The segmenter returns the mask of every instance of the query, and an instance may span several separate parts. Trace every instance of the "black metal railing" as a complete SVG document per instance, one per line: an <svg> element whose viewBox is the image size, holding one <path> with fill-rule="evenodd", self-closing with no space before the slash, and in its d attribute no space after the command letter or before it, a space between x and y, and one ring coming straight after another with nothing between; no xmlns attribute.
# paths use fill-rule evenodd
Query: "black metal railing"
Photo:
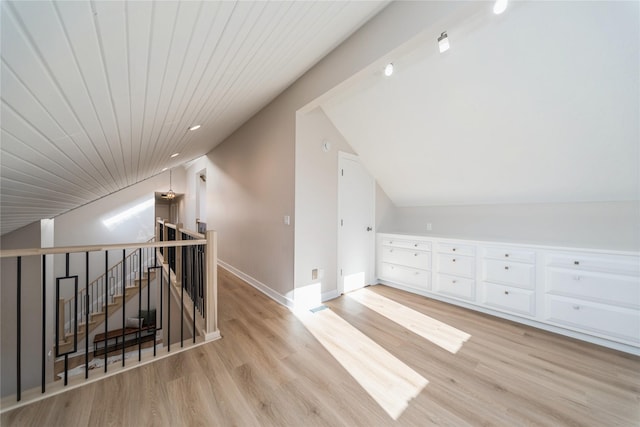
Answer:
<svg viewBox="0 0 640 427"><path fill-rule="evenodd" d="M204 303L205 267L205 249L204 245L182 246L182 274L183 278L182 283L185 290L194 303L194 308L202 315L204 315ZM194 236L182 232L182 240L197 240Z"/></svg>
<svg viewBox="0 0 640 427"><path fill-rule="evenodd" d="M169 262L170 269L175 272L176 270L176 252L175 247L167 247L167 255ZM166 241L176 241L176 229L168 227L166 235L167 233Z"/></svg>
<svg viewBox="0 0 640 427"><path fill-rule="evenodd" d="M37 385L23 379L24 371L34 372L35 366L23 366L25 352L41 354L40 390L44 394L52 378L47 378L47 365L52 344L57 363L63 362L64 385L68 384L69 358L84 357L84 377L89 379L91 368L89 361L92 343L94 356L104 355L104 372L108 372L110 355L121 355L121 365L125 366L127 348L137 346L138 362L142 359L143 343L153 341L153 355L156 356L158 333L167 317L167 331L161 335L168 352L171 341L169 292L172 285L171 271L166 271L158 255L163 242L141 244L111 245L107 247L33 249L29 250L0 251L3 268L8 265L15 269L16 309L16 353L15 392L17 401L21 400L23 387L31 388ZM176 242L167 248L167 263L175 267L177 253L182 255L181 284L193 303L193 341L196 337L195 314L204 315L205 289L205 258L207 246L204 239L180 236L187 242ZM24 341L22 319L24 304L22 297L26 288L32 296L35 289L41 296L41 344L27 336L29 342ZM34 279L26 280L25 269L41 268L41 272ZM55 316L53 322L47 318L47 304L54 306ZM9 278L3 273L3 286L11 286ZM181 308L181 316L184 320L184 303ZM130 320L145 318L132 324ZM121 316L112 316L120 309ZM29 301L27 308L32 307L33 301ZM25 258L29 264L24 266Z"/></svg>

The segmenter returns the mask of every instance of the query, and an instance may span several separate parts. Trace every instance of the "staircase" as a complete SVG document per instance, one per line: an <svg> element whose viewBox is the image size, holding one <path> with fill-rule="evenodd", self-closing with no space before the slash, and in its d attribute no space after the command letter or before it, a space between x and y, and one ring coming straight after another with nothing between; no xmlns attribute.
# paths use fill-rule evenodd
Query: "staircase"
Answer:
<svg viewBox="0 0 640 427"><path fill-rule="evenodd" d="M104 323L105 319L105 313L109 313L109 317L140 292L150 282L156 278L155 269L149 270L147 269L156 265L157 259L153 250L142 250L134 251L125 256L123 251L123 259L90 283L88 287L78 290L77 301L74 295L65 300L58 300L57 336L59 337L57 356L65 354L73 350L74 344L74 333L76 320L74 313L77 306L77 339L78 343ZM86 312L89 312L89 321L86 325Z"/></svg>
<svg viewBox="0 0 640 427"><path fill-rule="evenodd" d="M84 313L79 313L79 318L77 334L77 339L78 343L83 339L88 336L101 325L105 322L105 313L112 315L119 309L123 307L123 301L127 302L131 300L141 292L148 284L155 279L156 274L153 270L150 274L144 272L141 278L133 279L131 285L125 287L125 292L113 296L113 301L108 303L106 307L104 303L101 303L100 311L96 311L90 312L89 316L88 331ZM72 350L74 345L74 335L72 327L65 327L63 333L58 334L64 337L58 344L58 350L59 354L63 354ZM66 301L62 300L58 303L64 306L60 312L62 313L60 317L64 319L64 307L73 303L72 299Z"/></svg>

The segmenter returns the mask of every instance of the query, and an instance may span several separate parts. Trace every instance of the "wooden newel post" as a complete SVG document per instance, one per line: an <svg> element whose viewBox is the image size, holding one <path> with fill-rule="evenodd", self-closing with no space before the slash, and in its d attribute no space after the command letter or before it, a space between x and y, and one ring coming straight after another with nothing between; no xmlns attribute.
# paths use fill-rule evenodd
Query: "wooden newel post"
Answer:
<svg viewBox="0 0 640 427"><path fill-rule="evenodd" d="M218 329L217 314L217 232L213 230L206 230L206 237L207 242L206 249L206 294L205 303L206 323L205 340L213 340L221 337Z"/></svg>

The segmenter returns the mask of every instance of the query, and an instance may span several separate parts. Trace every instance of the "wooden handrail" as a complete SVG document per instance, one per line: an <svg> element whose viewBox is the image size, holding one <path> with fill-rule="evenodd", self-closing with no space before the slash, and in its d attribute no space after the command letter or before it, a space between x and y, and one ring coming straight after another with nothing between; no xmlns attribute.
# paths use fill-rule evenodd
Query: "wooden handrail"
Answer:
<svg viewBox="0 0 640 427"><path fill-rule="evenodd" d="M186 229L180 229L179 231L197 239L205 239L205 235L197 232Z"/></svg>
<svg viewBox="0 0 640 427"><path fill-rule="evenodd" d="M59 247L22 249L6 250L0 250L0 258L27 256L47 255L52 254L60 254L84 252L107 251L111 250L124 249L152 248L169 247L178 247L196 245L203 245L207 243L207 239L200 239L196 240L182 240L144 243L131 243L100 245L79 246Z"/></svg>

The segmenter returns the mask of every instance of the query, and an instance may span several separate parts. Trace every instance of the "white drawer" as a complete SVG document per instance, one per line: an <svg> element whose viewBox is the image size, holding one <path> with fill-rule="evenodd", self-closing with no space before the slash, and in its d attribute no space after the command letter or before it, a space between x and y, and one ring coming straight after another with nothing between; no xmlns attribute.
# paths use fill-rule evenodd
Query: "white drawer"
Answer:
<svg viewBox="0 0 640 427"><path fill-rule="evenodd" d="M431 273L427 271L410 268L386 263L382 263L381 272L380 274L381 278L400 284L419 289L428 290L431 288Z"/></svg>
<svg viewBox="0 0 640 427"><path fill-rule="evenodd" d="M438 274L437 279L437 292L454 297L470 300L475 300L475 280L451 276Z"/></svg>
<svg viewBox="0 0 640 427"><path fill-rule="evenodd" d="M409 240L388 238L383 238L381 243L385 246L395 246L393 247L412 249L426 251L431 251L431 242L413 240Z"/></svg>
<svg viewBox="0 0 640 427"><path fill-rule="evenodd" d="M484 258L499 259L507 261L515 261L529 263L535 263L535 251L516 248L487 247L486 247L484 249Z"/></svg>
<svg viewBox="0 0 640 427"><path fill-rule="evenodd" d="M640 342L640 311L587 302L578 302L572 299L555 296L547 296L546 302L547 312L547 320L553 322L597 334L619 338L636 342Z"/></svg>
<svg viewBox="0 0 640 427"><path fill-rule="evenodd" d="M380 261L395 264L413 267L415 268L429 270L431 269L431 252L414 251L390 247L383 247Z"/></svg>
<svg viewBox="0 0 640 427"><path fill-rule="evenodd" d="M444 273L458 275L467 277L471 277L474 275L475 265L475 258L466 256L451 255L445 254L438 254L438 271Z"/></svg>
<svg viewBox="0 0 640 427"><path fill-rule="evenodd" d="M491 282L500 283L527 289L534 289L535 285L535 269L534 265L507 261L489 260L484 260L484 280Z"/></svg>
<svg viewBox="0 0 640 427"><path fill-rule="evenodd" d="M547 268L547 292L558 295L573 296L598 302L613 304L635 308L640 308L640 277L585 271L565 269Z"/></svg>
<svg viewBox="0 0 640 427"><path fill-rule="evenodd" d="M608 272L640 276L640 257L628 255L591 254L571 253L551 253L547 255L547 265L551 267L556 267L595 271Z"/></svg>
<svg viewBox="0 0 640 427"><path fill-rule="evenodd" d="M470 245L457 244L447 243L438 243L438 251L442 253L460 255L475 256L475 247Z"/></svg>
<svg viewBox="0 0 640 427"><path fill-rule="evenodd" d="M482 302L487 306L499 309L532 316L535 315L535 296L534 292L490 283L483 283L483 293L484 297Z"/></svg>

